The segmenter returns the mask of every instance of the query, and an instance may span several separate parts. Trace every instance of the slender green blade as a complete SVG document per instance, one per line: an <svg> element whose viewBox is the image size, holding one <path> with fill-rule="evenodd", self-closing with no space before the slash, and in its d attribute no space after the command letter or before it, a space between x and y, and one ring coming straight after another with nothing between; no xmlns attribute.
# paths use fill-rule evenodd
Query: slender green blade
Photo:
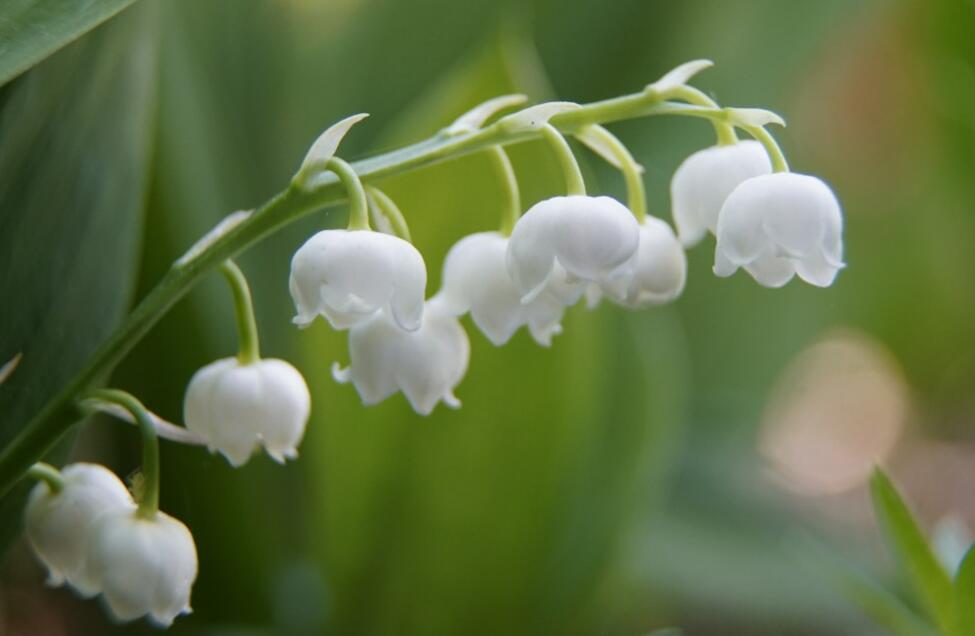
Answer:
<svg viewBox="0 0 975 636"><path fill-rule="evenodd" d="M945 631L952 624L953 602L953 592L950 577L937 559L908 508L886 474L878 468L871 479L871 488L876 515L901 568L919 600L923 605L931 619Z"/></svg>
<svg viewBox="0 0 975 636"><path fill-rule="evenodd" d="M85 37L0 90L0 304L0 358L5 362L20 354L20 362L0 388L0 444L6 444L79 369L120 320L130 300L137 262L154 100L155 37L152 11L138 10ZM20 518L20 500L14 492L0 502L0 546L4 545Z"/></svg>
<svg viewBox="0 0 975 636"><path fill-rule="evenodd" d="M4 0L0 5L0 86L35 65L66 45L131 5L136 0L91 0L85 3L74 0Z"/></svg>
<svg viewBox="0 0 975 636"><path fill-rule="evenodd" d="M975 634L975 544L968 551L959 568L955 581L955 603L956 613L955 632L956 636L964 636Z"/></svg>

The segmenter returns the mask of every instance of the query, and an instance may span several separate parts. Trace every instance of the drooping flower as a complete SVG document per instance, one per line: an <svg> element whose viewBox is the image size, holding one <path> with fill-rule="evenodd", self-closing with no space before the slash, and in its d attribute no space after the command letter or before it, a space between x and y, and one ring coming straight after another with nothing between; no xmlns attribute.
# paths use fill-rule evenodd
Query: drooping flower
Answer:
<svg viewBox="0 0 975 636"><path fill-rule="evenodd" d="M751 178L739 185L730 195L721 210L718 221L714 271L719 276L730 276L739 268L744 268L761 284L768 287L782 287L796 274L808 283L822 287L831 285L843 264L842 229L842 215L840 205L830 187L817 177L785 172Z"/></svg>
<svg viewBox="0 0 975 636"><path fill-rule="evenodd" d="M566 283L564 270L558 264L544 291L525 304L521 300L522 295L508 272L506 258L509 239L498 232L481 232L464 237L450 249L444 263L441 296L447 310L455 316L460 316L469 311L474 322L493 344L500 346L506 343L521 326L527 326L533 338L542 346L550 346L552 337L562 331L560 323L566 305L575 304L582 291L581 285Z"/></svg>
<svg viewBox="0 0 975 636"><path fill-rule="evenodd" d="M76 463L66 466L61 472L63 486L60 491L54 493L46 483L40 482L31 491L25 511L26 536L35 553L48 571L48 584L56 586L67 582L83 596L90 597L100 591L89 574L87 559L87 548L93 525L102 514L115 510L130 511L135 510L135 503L126 487L118 477L104 466L86 463Z"/></svg>
<svg viewBox="0 0 975 636"><path fill-rule="evenodd" d="M402 391L416 412L427 416L441 400L450 408L459 408L460 402L452 392L465 375L469 360L469 340L458 320L448 311L442 298L436 297L427 302L419 329L412 332L404 331L383 311L371 320L352 328L349 335L350 366L342 370L337 362L333 366L333 377L340 383L352 382L365 405L373 405L386 399L398 391Z"/></svg>
<svg viewBox="0 0 975 636"><path fill-rule="evenodd" d="M613 198L602 196L570 195L550 198L534 205L517 222L508 244L507 263L509 273L519 289L522 302L530 302L544 291L557 271L556 264L564 269L570 282L593 282L603 285L614 285L622 274L621 268L635 252L638 244L638 225L630 210Z"/></svg>
<svg viewBox="0 0 975 636"><path fill-rule="evenodd" d="M366 230L325 230L314 235L295 253L291 264L290 289L297 311L294 321L300 327L308 326L318 314L323 315L335 329L346 329L367 321L381 311L387 311L401 328L412 331L420 327L426 283L426 269L421 255L412 244L395 236Z"/></svg>
<svg viewBox="0 0 975 636"><path fill-rule="evenodd" d="M603 293L608 294L613 301L623 306L634 309L666 303L675 299L682 293L686 281L687 263L685 252L669 224L658 218L647 216L640 225L640 240L638 249L626 266L626 274L623 280L624 286L615 288L603 288L593 285L587 288L587 304L591 307L597 305Z"/></svg>
<svg viewBox="0 0 975 636"><path fill-rule="evenodd" d="M685 159L674 173L671 184L672 213L679 237L685 247L690 247L700 242L708 231L715 232L720 210L730 193L742 182L753 177L771 173L772 169L768 154L759 142L750 140L727 145L714 146L696 152Z"/></svg>
<svg viewBox="0 0 975 636"><path fill-rule="evenodd" d="M198 567L196 550L192 535L184 524L165 513L157 512L150 517L144 517L134 510L115 510L106 513L98 518L89 540L89 569L111 612L118 620L126 621L147 615L155 623L164 627L170 625L177 616L191 612L190 603L191 589L196 577Z"/></svg>
<svg viewBox="0 0 975 636"><path fill-rule="evenodd" d="M237 358L224 358L199 369L191 380L184 400L184 416L187 429L199 435L206 443L211 452L220 451L235 468L247 462L257 446L263 446L271 457L280 463L297 456L297 447L303 436L310 409L310 394L302 376L290 363L277 359L262 359L249 364L241 364Z"/></svg>

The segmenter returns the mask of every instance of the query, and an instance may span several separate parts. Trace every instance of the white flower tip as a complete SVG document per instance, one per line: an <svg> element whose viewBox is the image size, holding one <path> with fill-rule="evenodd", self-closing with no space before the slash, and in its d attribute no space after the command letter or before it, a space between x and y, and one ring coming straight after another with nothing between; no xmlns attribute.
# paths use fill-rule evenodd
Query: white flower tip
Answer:
<svg viewBox="0 0 975 636"><path fill-rule="evenodd" d="M298 174L300 175L310 169L320 166L333 157L340 143L353 125L369 116L368 113L359 113L345 118L334 124L323 132L312 145L302 162Z"/></svg>
<svg viewBox="0 0 975 636"><path fill-rule="evenodd" d="M464 133L474 132L480 129L488 119L499 112L506 109L523 104L529 100L525 94L512 94L495 97L476 106L462 115L444 130L445 134L453 136Z"/></svg>
<svg viewBox="0 0 975 636"><path fill-rule="evenodd" d="M340 384L346 384L352 381L351 366L343 369L337 361L332 363L331 371L333 379Z"/></svg>
<svg viewBox="0 0 975 636"><path fill-rule="evenodd" d="M694 76L700 72L715 65L713 61L705 59L700 59L687 62L676 67L664 75L658 80L648 85L646 89L648 92L661 94L684 85Z"/></svg>
<svg viewBox="0 0 975 636"><path fill-rule="evenodd" d="M784 119L776 113L770 110L755 108L727 108L731 123L748 126L759 127L773 124L785 127L786 123Z"/></svg>
<svg viewBox="0 0 975 636"><path fill-rule="evenodd" d="M579 109L580 105L573 102L548 102L532 106L507 116L500 120L499 125L512 132L521 131L537 130L546 125L551 118L560 113Z"/></svg>
<svg viewBox="0 0 975 636"><path fill-rule="evenodd" d="M462 404L460 400L456 397L452 391L448 391L443 397L443 401L445 405L452 409L457 409L461 408Z"/></svg>

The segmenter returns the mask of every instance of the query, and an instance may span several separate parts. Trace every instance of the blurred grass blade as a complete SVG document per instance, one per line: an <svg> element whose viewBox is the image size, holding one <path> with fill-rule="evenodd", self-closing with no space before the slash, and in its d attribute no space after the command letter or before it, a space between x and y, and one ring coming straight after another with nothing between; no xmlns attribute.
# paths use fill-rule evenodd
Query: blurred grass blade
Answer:
<svg viewBox="0 0 975 636"><path fill-rule="evenodd" d="M88 2L78 2L74 0L6 0L0 4L0 86L5 83L132 4L136 0L92 0Z"/></svg>
<svg viewBox="0 0 975 636"><path fill-rule="evenodd" d="M878 522L885 533L899 566L905 574L918 598L923 604L932 620L945 631L952 624L953 592L949 576L936 558L911 513L886 474L878 468L871 477L871 490Z"/></svg>
<svg viewBox="0 0 975 636"><path fill-rule="evenodd" d="M967 636L975 633L975 544L968 551L959 568L955 582L955 602L956 614L955 632L956 636Z"/></svg>
<svg viewBox="0 0 975 636"><path fill-rule="evenodd" d="M844 595L860 608L863 612L878 624L884 627L897 636L935 636L935 630L918 616L899 599L881 586L852 570L840 571L838 563L833 577L834 583Z"/></svg>

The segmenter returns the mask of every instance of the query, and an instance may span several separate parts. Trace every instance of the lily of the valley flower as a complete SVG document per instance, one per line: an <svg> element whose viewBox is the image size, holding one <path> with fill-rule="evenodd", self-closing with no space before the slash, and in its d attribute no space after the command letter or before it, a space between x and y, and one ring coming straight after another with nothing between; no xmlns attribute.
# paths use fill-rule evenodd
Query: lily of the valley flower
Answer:
<svg viewBox="0 0 975 636"><path fill-rule="evenodd" d="M715 146L698 151L686 158L674 173L671 183L672 212L681 242L688 248L701 241L707 232L715 232L720 210L728 196L739 184L750 178L771 173L772 169L767 152L758 141L743 141L732 144Z"/></svg>
<svg viewBox="0 0 975 636"><path fill-rule="evenodd" d="M570 195L554 197L535 204L517 222L510 238L507 253L507 267L524 303L532 302L547 287L560 266L564 269L570 282L592 282L602 285L619 284L622 266L635 254L639 240L639 227L631 212L615 199L603 196Z"/></svg>
<svg viewBox="0 0 975 636"><path fill-rule="evenodd" d="M150 517L144 517L134 510L123 509L107 512L98 518L88 544L90 571L110 610L118 620L127 621L146 615L159 626L169 626L178 615L189 613L191 588L197 574L197 554L192 536L184 524L165 513L156 512Z"/></svg>
<svg viewBox="0 0 975 636"><path fill-rule="evenodd" d="M310 394L302 376L290 363L277 359L261 359L245 365L236 358L225 358L203 367L191 379L184 402L184 417L187 428L201 437L211 451L220 451L235 468L245 463L257 446L263 446L271 457L281 463L297 456L297 447L303 436L310 409Z"/></svg>
<svg viewBox="0 0 975 636"><path fill-rule="evenodd" d="M566 306L577 301L581 292L580 286L566 283L564 270L559 266L543 292L527 303L521 303L521 294L508 272L506 264L508 238L497 232L481 232L464 237L450 249L444 263L442 290L440 296L449 312L457 316L470 312L474 322L493 344L500 346L506 343L521 326L527 325L532 336L541 346L550 346L552 337L562 331L560 323Z"/></svg>
<svg viewBox="0 0 975 636"><path fill-rule="evenodd" d="M427 416L441 400L452 409L461 406L453 391L465 375L469 360L469 340L458 320L448 311L442 298L436 297L426 303L420 326L415 332L404 331L383 311L371 320L352 328L349 335L350 366L342 370L337 362L333 367L333 377L340 383L353 383L365 405L373 405L384 400L398 391L402 391L416 412Z"/></svg>
<svg viewBox="0 0 975 636"><path fill-rule="evenodd" d="M381 311L387 312L401 328L412 331L419 328L424 304L426 269L421 255L409 242L391 235L365 230L325 230L314 235L295 253L291 264L290 289L297 311L294 321L300 327L308 326L319 313L336 329L346 329L368 321Z"/></svg>
<svg viewBox="0 0 975 636"><path fill-rule="evenodd" d="M48 582L52 585L60 585L67 582L83 596L89 597L99 593L99 588L90 575L87 562L88 544L96 520L104 513L116 510L130 512L135 510L135 504L128 490L115 474L100 464L76 463L66 467L60 472L64 487L54 493L46 483L40 482L33 488L26 507L25 520L27 538L35 553L48 571Z"/></svg>
<svg viewBox="0 0 975 636"><path fill-rule="evenodd" d="M768 287L779 287L785 284L796 274L808 283L822 287L830 286L843 265L842 228L842 215L839 203L829 186L816 177L785 172L751 178L739 185L726 200L719 214L714 271L719 276L730 276L739 268L744 268L761 284Z"/></svg>
<svg viewBox="0 0 975 636"><path fill-rule="evenodd" d="M605 291L616 304L634 309L666 303L676 299L682 292L686 283L687 263L685 252L669 224L658 218L647 216L640 225L639 246L636 252L626 265L625 285L621 288L602 288L593 285L587 288L587 302L590 307L594 306Z"/></svg>

